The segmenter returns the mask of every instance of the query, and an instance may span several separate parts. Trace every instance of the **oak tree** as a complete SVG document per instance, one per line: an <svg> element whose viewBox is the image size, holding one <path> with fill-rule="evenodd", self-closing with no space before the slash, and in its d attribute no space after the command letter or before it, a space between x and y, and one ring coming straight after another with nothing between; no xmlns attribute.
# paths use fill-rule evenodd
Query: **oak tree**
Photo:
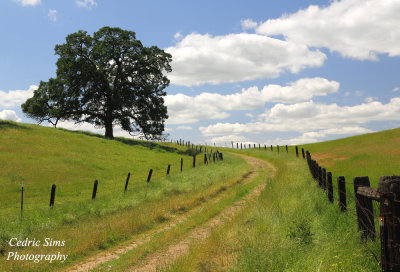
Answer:
<svg viewBox="0 0 400 272"><path fill-rule="evenodd" d="M148 139L158 138L163 134L165 118L168 118L167 109L164 104L165 88L169 85L169 81L165 74L171 71L172 56L155 46L145 47L135 36L135 32L109 27L103 27L91 36L85 31L81 31L68 35L65 43L55 47L55 54L58 55L56 77L50 79L46 82L42 80L34 95L21 105L24 113L39 122L47 121L55 126L61 120L72 120L76 123L86 122L105 129L105 136L113 139L113 127L118 126L132 134L139 134Z"/></svg>

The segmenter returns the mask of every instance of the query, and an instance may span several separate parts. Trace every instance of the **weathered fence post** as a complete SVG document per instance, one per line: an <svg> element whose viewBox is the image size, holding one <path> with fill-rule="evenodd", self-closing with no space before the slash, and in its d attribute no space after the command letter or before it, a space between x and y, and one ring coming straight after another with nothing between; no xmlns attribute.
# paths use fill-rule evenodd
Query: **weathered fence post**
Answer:
<svg viewBox="0 0 400 272"><path fill-rule="evenodd" d="M166 176L167 175L168 176L170 172L170 165L168 165L167 170Z"/></svg>
<svg viewBox="0 0 400 272"><path fill-rule="evenodd" d="M373 241L375 238L375 228L373 212L373 208L372 199L364 196L357 193L358 187L370 187L370 182L368 176L362 177L354 177L354 191L356 204L356 208L358 220L358 227L360 231L361 229L362 235L362 239L367 239L369 236Z"/></svg>
<svg viewBox="0 0 400 272"><path fill-rule="evenodd" d="M298 152L298 146L295 147L296 152L296 156L299 157Z"/></svg>
<svg viewBox="0 0 400 272"><path fill-rule="evenodd" d="M302 149L302 154L304 160L305 158L305 152L303 147Z"/></svg>
<svg viewBox="0 0 400 272"><path fill-rule="evenodd" d="M271 150L272 152L273 150L273 148L272 144L270 148Z"/></svg>
<svg viewBox="0 0 400 272"><path fill-rule="evenodd" d="M265 150L266 152L266 145L264 145Z"/></svg>
<svg viewBox="0 0 400 272"><path fill-rule="evenodd" d="M97 193L98 181L99 180L95 180L94 183L92 194L92 199L95 199Z"/></svg>
<svg viewBox="0 0 400 272"><path fill-rule="evenodd" d="M333 189L332 178L332 174L331 172L327 172L327 185L328 195L328 199L332 204L334 200L333 197Z"/></svg>
<svg viewBox="0 0 400 272"><path fill-rule="evenodd" d="M254 150L256 148L256 144L254 144Z"/></svg>
<svg viewBox="0 0 400 272"><path fill-rule="evenodd" d="M251 149L251 144L249 144L249 149Z"/></svg>
<svg viewBox="0 0 400 272"><path fill-rule="evenodd" d="M347 207L346 200L346 188L345 177L343 176L339 176L337 180L338 181L338 185L339 203L338 201L339 206L341 209L341 211L346 211Z"/></svg>
<svg viewBox="0 0 400 272"><path fill-rule="evenodd" d="M180 170L182 173L183 167L183 158L181 158Z"/></svg>
<svg viewBox="0 0 400 272"><path fill-rule="evenodd" d="M204 165L208 164L207 158L207 154L205 152L204 157Z"/></svg>
<svg viewBox="0 0 400 272"><path fill-rule="evenodd" d="M196 155L193 155L193 168L195 168L196 160Z"/></svg>
<svg viewBox="0 0 400 272"><path fill-rule="evenodd" d="M317 162L318 168L318 182L320 187L322 187L322 167L318 165L318 164Z"/></svg>
<svg viewBox="0 0 400 272"><path fill-rule="evenodd" d="M153 170L151 169L150 168L147 180L147 184L148 183L150 182Z"/></svg>
<svg viewBox="0 0 400 272"><path fill-rule="evenodd" d="M380 194L380 222L381 256L382 271L387 272L400 271L400 176L381 176L378 187L378 190Z"/></svg>
<svg viewBox="0 0 400 272"><path fill-rule="evenodd" d="M22 181L21 190L21 218L23 215L23 202L24 188L24 184Z"/></svg>
<svg viewBox="0 0 400 272"><path fill-rule="evenodd" d="M243 148L242 144L242 142L240 146L242 151Z"/></svg>
<svg viewBox="0 0 400 272"><path fill-rule="evenodd" d="M238 148L238 142L237 144L237 150Z"/></svg>
<svg viewBox="0 0 400 272"><path fill-rule="evenodd" d="M130 177L130 173L128 173L125 185L124 191L126 192L127 190L128 185Z"/></svg>
<svg viewBox="0 0 400 272"><path fill-rule="evenodd" d="M277 152L279 155L279 145L277 145Z"/></svg>
<svg viewBox="0 0 400 272"><path fill-rule="evenodd" d="M286 153L288 153L288 146L286 144Z"/></svg>
<svg viewBox="0 0 400 272"><path fill-rule="evenodd" d="M326 173L326 168L323 168L322 171L322 187L325 191L326 189L326 182L327 178Z"/></svg>
<svg viewBox="0 0 400 272"><path fill-rule="evenodd" d="M54 206L55 196L56 186L54 183L51 188L51 192L50 203L50 207Z"/></svg>

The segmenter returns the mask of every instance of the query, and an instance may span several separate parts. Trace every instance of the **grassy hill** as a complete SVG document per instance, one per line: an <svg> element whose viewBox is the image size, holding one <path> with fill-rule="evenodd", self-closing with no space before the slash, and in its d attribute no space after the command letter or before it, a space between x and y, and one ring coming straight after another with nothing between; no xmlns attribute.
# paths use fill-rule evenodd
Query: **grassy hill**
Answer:
<svg viewBox="0 0 400 272"><path fill-rule="evenodd" d="M167 271L189 271L205 269L207 271L337 271L381 271L380 265L373 255L380 256L380 240L362 242L358 231L352 183L355 176L369 176L373 187L377 187L380 175L400 175L400 129L384 131L318 143L299 146L300 158L296 158L294 146L290 146L288 155L282 147L278 154L275 146L273 152L268 149L227 150L260 158L272 163L277 169L277 175L267 183L267 187L254 205L246 209L225 226L216 229L208 240L197 248L193 248L190 255L181 258ZM333 173L335 203L330 203L325 192L319 188L309 173L306 162L301 155L301 148L310 151L313 158ZM348 212L341 212L337 203L337 185L336 178L341 175L346 176L348 196ZM374 202L375 213L379 214L378 204ZM379 233L379 222L375 219L375 228Z"/></svg>
<svg viewBox="0 0 400 272"><path fill-rule="evenodd" d="M227 155L224 161L204 166L202 157L198 155L196 169L192 167L193 158L186 148L169 143L160 144L149 142L124 139L108 140L99 135L11 122L0 121L0 231L0 271L44 271L57 270L99 250L107 248L166 221L178 214L186 212L224 191L250 168L242 158ZM7 253L16 249L7 244L13 236L21 240L30 239L43 240L48 237L54 240L65 240L65 246L60 250L69 255L66 263L7 261ZM55 248L36 247L18 247L18 253L47 254L56 250ZM49 207L51 184L57 184L54 208ZM20 214L21 183L24 182L24 205L23 218ZM96 200L91 199L94 179L99 181ZM131 173L128 191L123 192L128 171ZM154 169L150 184L146 182L149 169ZM170 176L166 176L167 164L171 165ZM180 161L183 157L183 173L180 172Z"/></svg>
<svg viewBox="0 0 400 272"><path fill-rule="evenodd" d="M317 160L322 166L327 168L327 171L332 171L335 176L345 176L347 181L352 181L355 176L369 176L371 182L371 186L377 187L380 176L385 175L389 175L400 174L400 128L361 135L330 141L306 145L302 146L305 150L309 150L313 158Z"/></svg>

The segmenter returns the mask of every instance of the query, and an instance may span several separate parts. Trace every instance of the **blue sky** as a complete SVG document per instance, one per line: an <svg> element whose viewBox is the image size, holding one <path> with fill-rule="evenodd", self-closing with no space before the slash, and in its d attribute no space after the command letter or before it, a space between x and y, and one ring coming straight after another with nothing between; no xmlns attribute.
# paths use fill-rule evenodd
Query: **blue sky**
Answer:
<svg viewBox="0 0 400 272"><path fill-rule="evenodd" d="M172 139L184 139L199 143L214 143L227 146L232 142L271 144L298 144L326 140L398 127L400 123L400 27L400 0L289 1L166 1L42 0L2 0L0 4L0 119L34 123L20 111L20 104L30 97L40 81L55 76L57 58L54 54L54 45L63 43L68 34L81 30L92 33L104 26L119 27L136 32L137 38L147 46L156 45L173 55L171 82L165 99L170 118L166 122L167 131ZM104 132L85 123L76 128L72 122L64 122L59 125L67 128ZM120 128L115 128L115 135L127 136Z"/></svg>

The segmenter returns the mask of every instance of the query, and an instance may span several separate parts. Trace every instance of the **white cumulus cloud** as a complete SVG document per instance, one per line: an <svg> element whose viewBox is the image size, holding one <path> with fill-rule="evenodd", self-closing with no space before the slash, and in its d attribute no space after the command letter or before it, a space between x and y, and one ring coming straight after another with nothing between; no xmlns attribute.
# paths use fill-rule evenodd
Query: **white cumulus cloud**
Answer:
<svg viewBox="0 0 400 272"><path fill-rule="evenodd" d="M57 12L58 14L57 10L53 9L49 9L48 16L49 17L51 21L56 22L57 20Z"/></svg>
<svg viewBox="0 0 400 272"><path fill-rule="evenodd" d="M330 81L326 79L317 77L318 78L303 78L283 86L273 84L264 86L260 91L257 87L251 87L247 89L242 89L241 92L226 95L204 92L195 96L190 96L182 94L167 95L165 101L170 117L167 122L171 124L196 123L200 120L211 119L223 119L229 117L228 111L239 110L252 110L264 107L265 103L270 102L275 102L288 103L309 101L315 96L324 96L338 91L340 84L335 81Z"/></svg>
<svg viewBox="0 0 400 272"><path fill-rule="evenodd" d="M23 103L29 98L33 96L33 92L39 87L35 85L30 85L30 87L26 90L11 90L7 92L1 91L0 89L0 107L8 108L16 106L20 106Z"/></svg>
<svg viewBox="0 0 400 272"><path fill-rule="evenodd" d="M169 75L171 83L179 85L190 86L200 85L205 83L216 84L227 82L235 82L265 78L275 78L286 71L296 73L308 67L318 67L322 66L327 56L317 49L312 50L304 45L288 41L284 41L261 35L244 33L221 36L214 36L207 34L202 35L197 33L193 33L186 36L173 47L168 48L165 50L173 56L172 71Z"/></svg>
<svg viewBox="0 0 400 272"><path fill-rule="evenodd" d="M277 19L270 19L260 24L255 33L266 35L283 35L287 41L303 44L312 47L320 48L325 47L335 52L339 52L342 56L363 60L367 59L372 60L377 60L377 54L387 54L390 56L400 56L400 1L396 0L344 0L340 1L332 1L330 5L326 7L321 7L312 5L305 9L289 15L286 14Z"/></svg>
<svg viewBox="0 0 400 272"><path fill-rule="evenodd" d="M251 29L255 29L258 25L258 23L250 19L244 19L246 20L241 20L241 25L243 30L245 31Z"/></svg>
<svg viewBox="0 0 400 272"><path fill-rule="evenodd" d="M77 6L80 7L84 7L89 9L95 6L97 6L97 2L94 1L96 0L77 0L75 1Z"/></svg>
<svg viewBox="0 0 400 272"><path fill-rule="evenodd" d="M35 6L41 3L41 0L13 0L13 1L18 3L23 6Z"/></svg>
<svg viewBox="0 0 400 272"><path fill-rule="evenodd" d="M376 101L374 101L353 106L340 106L336 104L322 104L311 102L305 102L287 105L281 104L276 105L262 115L263 120L257 122L243 123L219 123L199 128L202 134L207 137L213 136L253 134L272 132L300 132L304 133L316 131L321 131L325 134L347 134L364 133L370 131L362 127L372 121L400 121L400 97L394 97L386 104ZM309 138L311 135L304 135Z"/></svg>
<svg viewBox="0 0 400 272"><path fill-rule="evenodd" d="M15 111L11 110L2 110L4 111L0 111L0 120L8 120L17 122L21 122L21 118L17 115Z"/></svg>

